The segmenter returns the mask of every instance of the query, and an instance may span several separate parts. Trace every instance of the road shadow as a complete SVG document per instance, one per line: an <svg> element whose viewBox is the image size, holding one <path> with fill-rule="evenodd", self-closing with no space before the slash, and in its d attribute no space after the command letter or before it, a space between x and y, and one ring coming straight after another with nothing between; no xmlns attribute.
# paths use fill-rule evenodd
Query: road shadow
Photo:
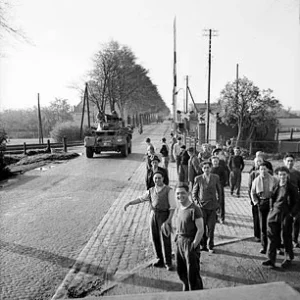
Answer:
<svg viewBox="0 0 300 300"><path fill-rule="evenodd" d="M245 285L255 284L266 283L263 281L255 280L247 278L242 278L234 276L224 274L220 272L220 273L211 272L209 271L201 270L201 276L210 277L216 279L229 282L237 283Z"/></svg>
<svg viewBox="0 0 300 300"><path fill-rule="evenodd" d="M23 174L24 173L20 173L18 174L14 174L9 178L2 181L0 181L0 190L1 188L5 188L9 189L13 184L18 183L18 186L24 185L25 184L39 177L39 176Z"/></svg>
<svg viewBox="0 0 300 300"><path fill-rule="evenodd" d="M263 256L258 256L246 254L236 252L232 252L224 249L217 248L216 253L219 255L224 255L234 257L236 258L251 259L261 260L262 261L267 259Z"/></svg>
<svg viewBox="0 0 300 300"><path fill-rule="evenodd" d="M133 286L146 288L159 290L168 291L182 291L182 283L170 280L168 280L160 278L155 278L146 276L142 276L138 274L132 274L131 276L121 281L123 285L124 284L128 285L128 289L130 292L130 286L134 285Z"/></svg>
<svg viewBox="0 0 300 300"><path fill-rule="evenodd" d="M104 159L102 160L109 159L117 159L122 160L133 161L142 162L144 159L144 154L138 153L132 153L127 156L128 157L123 157L120 153L110 152L106 152L108 153L94 154L94 155L92 159Z"/></svg>
<svg viewBox="0 0 300 300"><path fill-rule="evenodd" d="M226 226L237 227L235 226L246 228L253 228L253 226L244 224L237 222L228 222L227 219L225 224Z"/></svg>

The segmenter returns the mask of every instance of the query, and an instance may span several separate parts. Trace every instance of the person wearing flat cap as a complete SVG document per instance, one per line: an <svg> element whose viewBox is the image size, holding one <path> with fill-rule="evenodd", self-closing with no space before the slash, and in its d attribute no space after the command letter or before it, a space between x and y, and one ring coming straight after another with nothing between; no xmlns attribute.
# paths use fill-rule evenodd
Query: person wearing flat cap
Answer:
<svg viewBox="0 0 300 300"><path fill-rule="evenodd" d="M166 186L167 185L169 184L169 180L167 171L163 168L159 166L160 160L157 155L153 155L150 160L151 162L151 168L147 170L146 179L146 186L147 190L148 190L155 185L153 179L153 177L154 173L158 171L162 173L163 175L163 182Z"/></svg>
<svg viewBox="0 0 300 300"><path fill-rule="evenodd" d="M173 269L172 264L171 231L171 223L174 212L176 208L176 203L173 189L170 187L164 184L164 174L158 170L153 172L153 176L152 180L154 185L145 192L144 195L125 204L124 208L125 212L129 206L147 202L149 202L150 212L150 229L152 241L157 260L153 265L155 267L166 267L169 272ZM153 161L158 162L155 158Z"/></svg>

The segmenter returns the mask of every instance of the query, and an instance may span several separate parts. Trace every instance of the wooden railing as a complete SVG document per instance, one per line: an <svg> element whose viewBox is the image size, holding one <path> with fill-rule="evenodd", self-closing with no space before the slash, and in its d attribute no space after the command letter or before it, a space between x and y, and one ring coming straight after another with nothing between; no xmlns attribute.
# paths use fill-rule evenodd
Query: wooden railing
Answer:
<svg viewBox="0 0 300 300"><path fill-rule="evenodd" d="M61 143L50 143L50 140L47 141L47 143L39 144L27 144L25 143L17 145L6 145L5 149L1 150L6 154L19 154L24 153L25 155L28 150L41 150L45 149L46 150L51 151L51 149L62 149L66 152L69 147L83 146L83 140L77 141L67 141L66 139Z"/></svg>

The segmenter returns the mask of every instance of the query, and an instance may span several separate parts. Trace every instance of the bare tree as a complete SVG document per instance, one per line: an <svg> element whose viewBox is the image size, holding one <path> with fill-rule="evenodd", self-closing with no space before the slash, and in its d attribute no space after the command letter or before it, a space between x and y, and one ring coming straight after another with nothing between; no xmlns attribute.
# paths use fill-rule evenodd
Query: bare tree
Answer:
<svg viewBox="0 0 300 300"><path fill-rule="evenodd" d="M4 38L5 33L19 40L23 40L24 41L29 42L29 40L21 29L16 27L12 24L11 23L8 16L10 11L12 10L12 4L8 2L10 1L4 0L0 0L0 39Z"/></svg>
<svg viewBox="0 0 300 300"><path fill-rule="evenodd" d="M148 71L143 67L136 63L136 57L130 48L126 46L121 46L117 41L112 41L107 44L103 45L102 49L94 56L94 67L90 74L91 79L89 83L89 91L90 99L97 107L99 111L105 111L106 105L109 105L110 110L114 111L117 107L123 119L125 110L130 110L135 109L137 112L152 111L153 107L168 109L160 96L155 85L152 82L148 75Z"/></svg>

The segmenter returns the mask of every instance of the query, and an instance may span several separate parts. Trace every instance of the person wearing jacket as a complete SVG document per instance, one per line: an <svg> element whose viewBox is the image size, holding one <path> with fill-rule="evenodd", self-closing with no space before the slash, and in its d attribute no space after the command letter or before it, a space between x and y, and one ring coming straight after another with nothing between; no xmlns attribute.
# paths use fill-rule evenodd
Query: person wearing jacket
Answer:
<svg viewBox="0 0 300 300"><path fill-rule="evenodd" d="M211 156L212 168L211 172L212 174L216 174L219 176L220 182L221 191L220 200L220 206L218 212L219 218L220 216L220 221L219 221L222 225L225 221L225 196L224 187L226 186L227 178L227 173L225 167L220 164L220 160L219 157L215 156L213 156L212 158Z"/></svg>
<svg viewBox="0 0 300 300"><path fill-rule="evenodd" d="M273 194L270 200L270 211L268 215L267 224L268 248L267 254L269 259L261 263L263 266L275 267L276 257L276 251L279 247L281 243L281 238L282 236L285 253L285 258L281 265L284 268L288 268L291 264L294 257L292 238L292 231L293 217L295 217L299 208L298 197L297 199L298 193L296 187L288 181L289 169L283 166L276 169L275 172L278 177L278 181L274 187Z"/></svg>
<svg viewBox="0 0 300 300"><path fill-rule="evenodd" d="M190 192L192 190L194 183L194 181L195 177L203 173L200 165L200 161L198 157L197 157L195 153L195 149L193 147L189 147L191 148L188 148L187 152L190 158L188 162L188 180Z"/></svg>
<svg viewBox="0 0 300 300"><path fill-rule="evenodd" d="M259 174L259 165L263 163L263 159L260 157L256 157L258 158L255 158L253 163L255 167L255 169L251 171L250 175L249 173L248 184L248 193L250 200L250 204L252 208L253 225L254 233L254 237L256 242L261 242L260 228L259 217L258 206L253 204L251 193L252 184L254 180Z"/></svg>
<svg viewBox="0 0 300 300"><path fill-rule="evenodd" d="M258 207L260 230L261 242L262 248L260 251L261 254L266 254L268 241L267 236L267 219L270 207L269 202L270 204L270 199L272 195L273 188L276 182L276 180L273 176L269 174L267 164L263 162L259 167L259 174L254 180L252 184L251 191L251 198L254 206Z"/></svg>
<svg viewBox="0 0 300 300"><path fill-rule="evenodd" d="M291 183L292 184L297 188L298 192L298 204L300 201L300 172L294 168L295 158L292 154L288 153L287 153L284 158L284 162L285 166L289 169L289 179ZM298 212L294 218L293 223L293 244L294 248L300 248L300 247L298 239L299 235L300 219L300 204L299 207Z"/></svg>

